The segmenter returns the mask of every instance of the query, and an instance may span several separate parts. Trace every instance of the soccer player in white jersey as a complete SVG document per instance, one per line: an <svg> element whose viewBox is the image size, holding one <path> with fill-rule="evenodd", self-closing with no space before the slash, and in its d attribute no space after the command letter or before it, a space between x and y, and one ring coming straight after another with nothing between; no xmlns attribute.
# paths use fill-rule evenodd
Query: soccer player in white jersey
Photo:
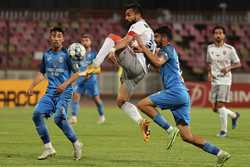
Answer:
<svg viewBox="0 0 250 167"><path fill-rule="evenodd" d="M125 20L131 25L127 34L122 38L117 35L111 34L106 38L94 61L93 62L93 66L97 67L101 65L105 58L107 57L120 65L123 69L123 73L121 77L121 85L118 93L117 100L117 105L133 120L142 128L145 142L146 140L147 142L149 135L147 127L148 122L142 118L136 106L129 102L130 99L137 84L143 79L145 75L148 71L148 63L143 53L135 53L133 49L137 44L134 37L138 35L143 41L146 46L152 51L154 51L156 47L154 40L154 33L150 27L143 18L143 14L142 10L140 6L136 4L128 4L125 9Z"/></svg>
<svg viewBox="0 0 250 167"><path fill-rule="evenodd" d="M214 43L208 46L207 52L208 72L208 80L211 81L211 98L213 105L213 111L219 113L220 123L220 131L216 136L223 137L227 137L227 116L231 117L232 121L232 129L235 129L237 125L237 121L240 115L238 112L233 112L225 106L230 100L230 89L232 82L232 75L231 70L241 67L241 63L234 47L225 43L225 28L221 26L215 26L213 29Z"/></svg>

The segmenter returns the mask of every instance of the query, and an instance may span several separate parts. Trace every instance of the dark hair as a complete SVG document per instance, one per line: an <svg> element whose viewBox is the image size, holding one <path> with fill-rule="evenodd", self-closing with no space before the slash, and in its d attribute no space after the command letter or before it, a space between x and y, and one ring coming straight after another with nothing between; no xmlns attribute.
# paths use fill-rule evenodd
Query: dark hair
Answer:
<svg viewBox="0 0 250 167"><path fill-rule="evenodd" d="M172 40L173 37L172 32L170 28L166 26L163 26L158 28L153 32L157 33L161 34L159 35L168 36L166 37L170 40Z"/></svg>
<svg viewBox="0 0 250 167"><path fill-rule="evenodd" d="M219 29L223 31L224 34L226 34L226 31L224 27L220 25L215 26L212 30L212 33L216 33L214 32Z"/></svg>
<svg viewBox="0 0 250 167"><path fill-rule="evenodd" d="M137 3L131 3L125 6L125 10L131 9L136 13L138 13L142 15L143 17L143 11L141 5Z"/></svg>
<svg viewBox="0 0 250 167"><path fill-rule="evenodd" d="M92 36L93 35L82 33L81 36L81 38L89 38L91 41L93 39Z"/></svg>
<svg viewBox="0 0 250 167"><path fill-rule="evenodd" d="M50 33L55 32L62 32L60 33L64 34L64 32L62 28L60 27L54 27L50 29Z"/></svg>

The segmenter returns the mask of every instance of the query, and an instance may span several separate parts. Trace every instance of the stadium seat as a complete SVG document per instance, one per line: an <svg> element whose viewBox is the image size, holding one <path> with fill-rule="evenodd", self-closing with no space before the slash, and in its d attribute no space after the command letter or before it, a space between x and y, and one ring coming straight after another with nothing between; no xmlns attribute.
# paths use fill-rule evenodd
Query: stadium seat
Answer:
<svg viewBox="0 0 250 167"><path fill-rule="evenodd" d="M92 17L79 17L79 19L72 20L66 15L55 12L40 12L40 13L29 18L17 17L7 20L0 18L0 40L1 44L0 49L0 53L5 49L5 44L9 43L9 47L12 57L21 57L13 63L12 63L13 59L8 59L9 64L13 64L9 68L30 68L30 66L22 64L38 63L37 60L32 60L32 58L20 58L23 56L30 56L35 52L44 50L49 46L46 39L48 36L48 29L53 26L62 25L65 30L65 46L68 46L72 42L79 40L79 34L84 33L92 34L94 37L94 48L98 50L104 39L110 32L122 35L125 35L126 30L122 25L119 19L114 19L113 15L109 16L100 14ZM157 19L149 18L149 22L152 27L155 28L161 25L167 25L173 28L173 35L176 47L182 61L187 62L186 64L192 69L195 68L203 72L206 67L205 60L206 50L206 46L212 42L212 36L210 35L214 23L208 22L171 22L173 23L167 22L165 23L163 19ZM227 24L228 42L236 47L236 49L240 57L244 60L248 56L250 48L250 31L247 24L233 24ZM249 59L243 66L242 70L249 71L250 67ZM112 66L108 63L102 65L108 69ZM9 29L7 29L6 21L9 21ZM7 37L8 31L10 35L8 39ZM51 17L56 17L57 19L51 19ZM41 17L38 21L37 17ZM4 57L1 53L0 57ZM27 53L25 54L19 54L21 53ZM1 63L3 59L1 58Z"/></svg>

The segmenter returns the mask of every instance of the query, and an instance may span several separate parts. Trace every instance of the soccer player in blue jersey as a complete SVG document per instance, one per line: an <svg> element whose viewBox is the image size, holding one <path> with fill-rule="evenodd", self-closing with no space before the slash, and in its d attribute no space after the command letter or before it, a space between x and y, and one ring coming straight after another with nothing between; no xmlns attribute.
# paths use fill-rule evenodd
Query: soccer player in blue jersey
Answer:
<svg viewBox="0 0 250 167"><path fill-rule="evenodd" d="M72 63L67 52L63 47L64 38L64 34L63 30L59 27L55 27L50 30L49 39L50 44L51 48L44 52L39 72L38 73L26 93L31 96L33 93L33 88L45 79L45 74L48 80L48 85L46 93L40 100L35 107L32 118L36 128L37 132L41 139L44 145L44 150L38 158L40 160L47 159L48 157L55 156L56 152L51 142L49 135L48 130L44 122L44 118L49 118L47 117L53 116L55 122L58 127L62 130L65 135L73 145L74 155L74 160L79 160L81 157L81 149L82 145L77 138L75 133L70 125L67 120L67 107L71 100L73 90L71 86L67 87L63 92L59 94L56 90L57 86L69 78L72 72L73 72Z"/></svg>
<svg viewBox="0 0 250 167"><path fill-rule="evenodd" d="M138 102L138 108L152 119L157 124L163 129L170 138L169 143L167 149L171 148L178 133L179 133L184 141L198 147L211 154L217 156L216 167L220 167L230 158L230 154L213 145L207 141L203 138L199 136L192 134L190 127L190 97L182 79L181 74L177 53L174 47L170 42L172 35L171 30L167 27L159 27L155 32L155 40L157 44L160 49L158 53L154 54L144 45L140 38L137 37L141 52L144 52L150 62L156 67L160 69L160 74L163 84L163 88L162 90L147 97ZM161 114L157 111L156 107L163 109L170 109L174 117L178 130L176 127L172 127Z"/></svg>
<svg viewBox="0 0 250 167"><path fill-rule="evenodd" d="M73 124L77 123L77 119L78 111L80 106L79 102L82 94L85 94L91 97L95 103L96 104L99 115L98 123L100 123L100 124L105 122L104 109L103 103L100 97L99 87L98 82L97 75L94 73L86 77L80 77L76 82L74 86L74 90L72 102L71 101L72 116L69 121ZM80 41L81 43L85 48L87 52L85 57L80 63L81 70L84 71L87 67L88 65L92 63L92 60L96 58L96 52L91 48L92 46L92 38L90 35L86 34L82 34L81 37Z"/></svg>

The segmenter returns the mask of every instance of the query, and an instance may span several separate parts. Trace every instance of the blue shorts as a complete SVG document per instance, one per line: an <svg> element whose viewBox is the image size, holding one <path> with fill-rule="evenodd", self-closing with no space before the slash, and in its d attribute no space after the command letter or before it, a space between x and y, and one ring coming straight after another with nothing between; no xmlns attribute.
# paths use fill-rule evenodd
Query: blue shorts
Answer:
<svg viewBox="0 0 250 167"><path fill-rule="evenodd" d="M34 112L38 112L42 114L44 114L45 117L49 117L52 115L54 115L54 117L61 117L62 119L66 119L67 117L67 111L68 105L71 101L72 93L63 93L58 96L54 96L49 94L45 94L39 101L35 107Z"/></svg>
<svg viewBox="0 0 250 167"><path fill-rule="evenodd" d="M175 121L177 125L181 124L188 125L190 124L190 97L186 89L182 88L176 88L178 89L168 90L162 90L149 96L149 98L152 102L154 104L158 107L162 109L170 109L174 117Z"/></svg>
<svg viewBox="0 0 250 167"><path fill-rule="evenodd" d="M91 97L99 96L100 95L99 88L98 80L96 75L91 75L90 77L86 79L82 77L81 77L77 80L75 85L72 87L74 88L74 92L78 93L82 95L85 94Z"/></svg>

